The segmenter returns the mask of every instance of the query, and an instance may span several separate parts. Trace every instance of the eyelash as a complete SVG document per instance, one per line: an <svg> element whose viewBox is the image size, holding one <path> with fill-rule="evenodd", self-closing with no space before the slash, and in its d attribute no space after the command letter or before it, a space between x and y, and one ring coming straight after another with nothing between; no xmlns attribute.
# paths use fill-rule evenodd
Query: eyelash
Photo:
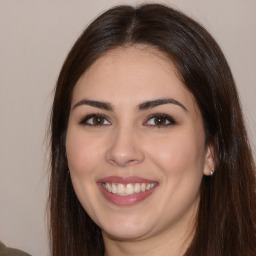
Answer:
<svg viewBox="0 0 256 256"><path fill-rule="evenodd" d="M89 115L88 115L83 118L82 119L79 123L82 125L90 126L94 127L92 126L100 127L105 125L109 125L111 124L105 116L100 114L91 114ZM93 118L97 118L103 120L104 123L106 121L110 124L94 124L88 123L88 122L91 118L93 123Z"/></svg>
<svg viewBox="0 0 256 256"><path fill-rule="evenodd" d="M161 113L157 113L159 114L154 114L148 117L146 121L147 122L149 122L149 120L154 119L155 119L156 122L156 119L161 119L162 121L164 120L168 122L170 123L164 124L152 124L154 125L150 124L146 125L147 126L151 126L153 128L165 128L171 126L178 124L177 123L174 118L168 115Z"/></svg>
<svg viewBox="0 0 256 256"><path fill-rule="evenodd" d="M153 114L149 116L143 124L146 126L148 126L154 128L165 128L171 126L178 124L177 123L174 118L168 115L161 113L157 113L159 114ZM111 123L106 116L99 114L92 114L85 116L79 123L82 125L96 127L108 126L112 124ZM160 119L158 120L168 122L167 124L147 124L150 120L154 120L152 119ZM103 123L97 124L93 124L95 120L92 119L97 118L101 121L103 121ZM87 122L91 119L92 123ZM103 124L106 122L108 122L107 124Z"/></svg>

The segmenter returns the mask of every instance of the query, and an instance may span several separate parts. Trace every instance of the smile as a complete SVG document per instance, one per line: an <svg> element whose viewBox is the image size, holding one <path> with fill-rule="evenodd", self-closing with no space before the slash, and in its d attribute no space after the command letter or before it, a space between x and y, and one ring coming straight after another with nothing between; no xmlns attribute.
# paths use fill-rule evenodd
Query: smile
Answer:
<svg viewBox="0 0 256 256"><path fill-rule="evenodd" d="M118 183L102 183L102 187L109 192L110 192L117 195L124 196L131 195L139 193L144 192L153 188L156 186L156 183L147 183L149 184L143 183L134 183L136 184L130 183L126 184Z"/></svg>
<svg viewBox="0 0 256 256"><path fill-rule="evenodd" d="M113 176L107 177L102 179L97 182L101 192L106 200L118 206L131 206L136 204L144 200L149 197L155 190L158 185L158 182L138 177L126 177Z"/></svg>

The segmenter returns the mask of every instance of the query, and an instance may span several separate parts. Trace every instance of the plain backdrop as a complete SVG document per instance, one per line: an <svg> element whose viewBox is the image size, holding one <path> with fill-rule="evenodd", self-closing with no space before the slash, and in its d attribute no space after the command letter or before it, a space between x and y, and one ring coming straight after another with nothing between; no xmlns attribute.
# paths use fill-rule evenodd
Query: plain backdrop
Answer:
<svg viewBox="0 0 256 256"><path fill-rule="evenodd" d="M113 5L127 3L135 5L146 1L84 0L0 0L0 239L9 246L16 247L26 251L33 255L40 256L49 255L47 232L47 224L45 212L48 182L47 131L53 89L61 66L70 48L84 28L100 13ZM210 31L222 48L229 62L238 87L247 125L255 155L256 135L256 71L255 67L256 53L256 0L171 0L162 2L179 9L203 24Z"/></svg>

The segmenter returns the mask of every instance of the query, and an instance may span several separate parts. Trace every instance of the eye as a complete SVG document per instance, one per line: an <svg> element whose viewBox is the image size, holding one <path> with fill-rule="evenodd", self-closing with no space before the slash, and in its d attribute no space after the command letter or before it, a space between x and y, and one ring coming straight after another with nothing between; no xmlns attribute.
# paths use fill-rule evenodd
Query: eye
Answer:
<svg viewBox="0 0 256 256"><path fill-rule="evenodd" d="M146 122L145 125L150 126L157 127L162 128L160 127L165 127L173 125L177 124L176 123L176 122L171 116L164 114L154 114L149 117Z"/></svg>
<svg viewBox="0 0 256 256"><path fill-rule="evenodd" d="M90 114L92 115L87 115L86 117L81 120L80 124L86 125L89 126L103 126L112 124L107 120L107 118L102 115L98 114Z"/></svg>

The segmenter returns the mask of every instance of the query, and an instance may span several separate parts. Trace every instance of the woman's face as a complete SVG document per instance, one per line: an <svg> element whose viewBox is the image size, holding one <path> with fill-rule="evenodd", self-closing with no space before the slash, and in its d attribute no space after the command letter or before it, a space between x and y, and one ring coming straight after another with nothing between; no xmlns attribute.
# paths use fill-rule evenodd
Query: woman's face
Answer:
<svg viewBox="0 0 256 256"><path fill-rule="evenodd" d="M201 114L192 95L179 79L174 66L161 52L145 46L139 45L130 47L111 50L97 60L81 77L74 89L66 139L66 150L70 173L74 189L78 198L85 210L95 223L100 226L103 231L103 236L108 236L120 239L141 239L172 232L178 236L187 232L195 217L199 200L199 188L203 174L208 175L213 167L213 162L210 149L205 146L205 136Z"/></svg>

